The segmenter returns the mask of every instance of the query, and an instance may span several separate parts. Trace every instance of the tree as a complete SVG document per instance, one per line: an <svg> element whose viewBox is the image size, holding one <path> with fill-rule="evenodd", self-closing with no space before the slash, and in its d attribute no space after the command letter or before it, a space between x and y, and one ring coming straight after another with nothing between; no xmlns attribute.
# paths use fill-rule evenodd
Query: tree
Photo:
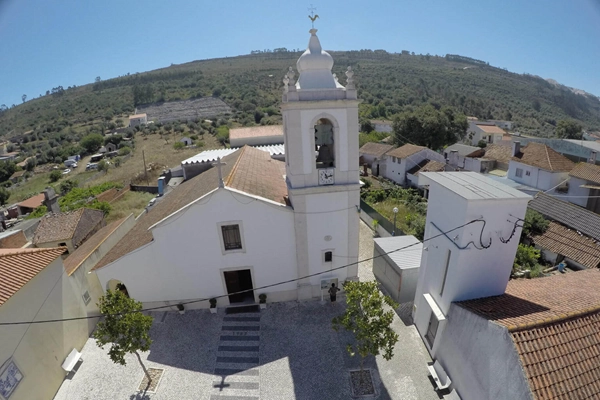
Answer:
<svg viewBox="0 0 600 400"><path fill-rule="evenodd" d="M581 139L581 135L583 127L580 124L573 120L561 120L557 122L556 131L556 137L563 139Z"/></svg>
<svg viewBox="0 0 600 400"><path fill-rule="evenodd" d="M16 170L16 164L12 161L0 161L0 182L3 182L8 180Z"/></svg>
<svg viewBox="0 0 600 400"><path fill-rule="evenodd" d="M94 134L89 134L81 139L80 146L84 148L86 152L91 154L95 152L102 146L104 139L101 134L93 133Z"/></svg>
<svg viewBox="0 0 600 400"><path fill-rule="evenodd" d="M0 187L0 206L4 206L7 202L10 196L10 192L5 188L4 187Z"/></svg>
<svg viewBox="0 0 600 400"><path fill-rule="evenodd" d="M483 149L484 148L487 146L487 142L484 140L479 140L478 144L477 142L477 147L479 147Z"/></svg>
<svg viewBox="0 0 600 400"><path fill-rule="evenodd" d="M540 250L536 249L532 246L528 246L523 244L519 244L517 250L516 255L513 266L513 274L515 273L529 271L530 277L534 277L539 275L541 267L538 263L540 256Z"/></svg>
<svg viewBox="0 0 600 400"><path fill-rule="evenodd" d="M394 119L393 126L394 143L403 144L410 143L427 147L433 150L437 150L446 145L453 144L461 140L465 137L468 126L466 116L456 113L453 109L448 107L438 110L431 105L425 105L412 112L404 112Z"/></svg>
<svg viewBox="0 0 600 400"><path fill-rule="evenodd" d="M98 170L102 172L106 172L107 173L109 169L109 163L105 160L101 160L98 164Z"/></svg>
<svg viewBox="0 0 600 400"><path fill-rule="evenodd" d="M56 182L61 179L62 175L62 172L59 170L55 170L51 172L49 176L50 183L52 183Z"/></svg>
<svg viewBox="0 0 600 400"><path fill-rule="evenodd" d="M60 194L65 195L69 192L74 188L78 187L78 183L77 180L71 179L67 179L61 183L59 187L60 189Z"/></svg>
<svg viewBox="0 0 600 400"><path fill-rule="evenodd" d="M115 135L111 135L107 137L104 139L104 143L105 145L109 143L111 143L117 146L120 144L123 139L122 135L117 135L119 134Z"/></svg>
<svg viewBox="0 0 600 400"><path fill-rule="evenodd" d="M25 169L30 172L34 170L35 166L37 165L37 161L35 157L31 157L27 159L27 160Z"/></svg>
<svg viewBox="0 0 600 400"><path fill-rule="evenodd" d="M379 292L376 281L359 282L347 281L343 286L346 293L347 308L343 314L334 318L332 322L334 330L345 329L354 335L355 343L347 345L347 350L351 356L359 354L361 358L360 367L362 372L364 359L369 355L379 355L382 351L384 359L389 361L393 356L394 347L398 340L398 336L390 326L394 317L394 309L399 306L388 296L383 295ZM384 304L388 305L391 309L384 311Z"/></svg>
<svg viewBox="0 0 600 400"><path fill-rule="evenodd" d="M152 341L149 334L153 319L151 316L147 316L141 313L142 303L128 297L120 290L108 290L105 295L101 297L98 305L101 313L104 317L103 321L98 323L94 336L99 347L103 350L105 345L110 344L108 355L113 362L122 365L126 365L125 354L135 354L150 383L152 380L139 355L139 351L149 351Z"/></svg>
<svg viewBox="0 0 600 400"><path fill-rule="evenodd" d="M22 102L24 103L26 101L27 97L26 93L25 95L24 93L22 96Z"/></svg>
<svg viewBox="0 0 600 400"><path fill-rule="evenodd" d="M173 144L173 148L176 150L180 150L184 148L185 146L186 145L182 142L178 141Z"/></svg>
<svg viewBox="0 0 600 400"><path fill-rule="evenodd" d="M543 234L547 229L549 225L549 221L545 219L543 215L536 211L531 209L527 209L525 220L523 224L523 228L522 233L525 236L530 236L534 234Z"/></svg>

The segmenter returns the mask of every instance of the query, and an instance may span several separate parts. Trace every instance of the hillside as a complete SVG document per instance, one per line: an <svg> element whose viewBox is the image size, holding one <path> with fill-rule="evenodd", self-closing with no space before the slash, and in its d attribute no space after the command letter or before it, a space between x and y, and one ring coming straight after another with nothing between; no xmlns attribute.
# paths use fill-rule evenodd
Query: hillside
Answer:
<svg viewBox="0 0 600 400"><path fill-rule="evenodd" d="M135 106L151 103L213 96L223 100L233 111L223 122L245 125L279 122L278 110L283 76L288 66L294 66L300 52L280 51L227 58L197 61L139 74L128 75L79 87L50 89L46 95L9 109L0 109L0 136L7 138L25 133L35 135L34 140L48 140L51 144L64 146L76 141L99 123L107 129L127 123L126 116L134 111ZM392 118L394 114L428 102L439 106L450 105L468 115L491 119L506 119L514 121L517 131L540 136L552 136L557 121L568 118L577 119L587 129L600 130L600 99L591 95L576 93L571 89L532 75L515 74L466 57L454 56L439 57L426 55L391 54L381 50L362 50L345 52L331 52L335 60L334 72L345 82L344 71L349 64L353 67L361 100L361 118ZM270 118L263 119L266 112Z"/></svg>

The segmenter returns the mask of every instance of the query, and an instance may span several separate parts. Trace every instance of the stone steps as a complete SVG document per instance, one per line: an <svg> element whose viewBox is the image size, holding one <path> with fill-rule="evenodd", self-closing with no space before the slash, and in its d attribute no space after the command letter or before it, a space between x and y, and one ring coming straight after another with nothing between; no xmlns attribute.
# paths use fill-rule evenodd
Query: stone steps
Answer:
<svg viewBox="0 0 600 400"><path fill-rule="evenodd" d="M214 374L222 379L214 379L210 400L260 400L260 361L259 357L260 343L260 314L234 314L224 316L217 353Z"/></svg>

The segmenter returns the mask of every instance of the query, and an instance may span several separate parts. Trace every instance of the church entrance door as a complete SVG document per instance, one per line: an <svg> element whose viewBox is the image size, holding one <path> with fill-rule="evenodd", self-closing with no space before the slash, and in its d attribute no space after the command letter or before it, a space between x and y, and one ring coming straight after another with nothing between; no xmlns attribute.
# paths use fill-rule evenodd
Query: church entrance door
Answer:
<svg viewBox="0 0 600 400"><path fill-rule="evenodd" d="M230 303L238 303L251 304L255 302L253 288L251 272L248 268L243 270L231 271L224 271L224 274L226 286ZM247 292L234 294L233 293L239 292L247 290Z"/></svg>

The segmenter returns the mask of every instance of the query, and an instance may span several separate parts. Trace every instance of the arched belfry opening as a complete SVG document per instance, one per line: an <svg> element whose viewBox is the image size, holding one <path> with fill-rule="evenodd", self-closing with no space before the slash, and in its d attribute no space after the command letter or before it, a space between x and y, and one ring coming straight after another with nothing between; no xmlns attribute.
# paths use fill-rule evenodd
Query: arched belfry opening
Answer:
<svg viewBox="0 0 600 400"><path fill-rule="evenodd" d="M314 126L315 138L316 168L328 168L335 167L335 157L334 134L333 125L330 120L323 118L318 120L316 125Z"/></svg>

